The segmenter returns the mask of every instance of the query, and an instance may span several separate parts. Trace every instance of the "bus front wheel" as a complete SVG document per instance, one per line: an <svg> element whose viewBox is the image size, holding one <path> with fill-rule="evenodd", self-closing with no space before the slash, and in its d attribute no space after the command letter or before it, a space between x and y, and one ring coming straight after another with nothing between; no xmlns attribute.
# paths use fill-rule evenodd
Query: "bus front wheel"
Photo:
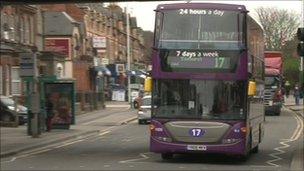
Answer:
<svg viewBox="0 0 304 171"><path fill-rule="evenodd" d="M168 160L173 158L173 154L171 153L162 153L161 156L163 160Z"/></svg>

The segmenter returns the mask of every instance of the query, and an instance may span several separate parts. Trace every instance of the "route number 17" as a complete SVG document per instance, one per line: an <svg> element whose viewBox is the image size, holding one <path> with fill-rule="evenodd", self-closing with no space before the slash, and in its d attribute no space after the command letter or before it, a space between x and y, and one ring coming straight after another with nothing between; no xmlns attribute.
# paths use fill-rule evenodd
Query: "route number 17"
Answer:
<svg viewBox="0 0 304 171"><path fill-rule="evenodd" d="M225 58L223 57L218 57L216 58L215 59L215 68L223 68L225 60Z"/></svg>
<svg viewBox="0 0 304 171"><path fill-rule="evenodd" d="M198 128L193 128L195 129L191 129L190 132L191 136L195 137L199 137L202 136L203 132L203 130Z"/></svg>

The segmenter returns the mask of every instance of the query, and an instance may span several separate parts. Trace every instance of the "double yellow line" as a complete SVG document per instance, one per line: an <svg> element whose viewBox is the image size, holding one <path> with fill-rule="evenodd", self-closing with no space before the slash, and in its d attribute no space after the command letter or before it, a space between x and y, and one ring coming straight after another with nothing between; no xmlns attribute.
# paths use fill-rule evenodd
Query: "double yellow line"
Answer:
<svg viewBox="0 0 304 171"><path fill-rule="evenodd" d="M297 124L297 126L294 132L293 131L293 135L290 137L290 141L295 141L300 137L303 132L303 128L304 126L303 122L303 118L299 116L294 112L292 112L293 115L296 120Z"/></svg>

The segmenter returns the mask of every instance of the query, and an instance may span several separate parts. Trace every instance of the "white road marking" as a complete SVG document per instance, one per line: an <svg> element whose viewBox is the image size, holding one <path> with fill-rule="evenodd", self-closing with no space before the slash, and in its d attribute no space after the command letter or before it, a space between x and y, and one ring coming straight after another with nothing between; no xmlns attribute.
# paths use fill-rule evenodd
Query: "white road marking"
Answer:
<svg viewBox="0 0 304 171"><path fill-rule="evenodd" d="M89 124L97 122L98 121L95 120L87 122L80 124L83 125L89 125Z"/></svg>
<svg viewBox="0 0 304 171"><path fill-rule="evenodd" d="M138 117L136 116L129 118L124 120L124 121L121 122L121 124L127 124L127 121L132 120L134 120Z"/></svg>
<svg viewBox="0 0 304 171"><path fill-rule="evenodd" d="M100 133L96 136L87 138L84 140L89 140L91 142L95 142L93 141L99 140L105 137L103 137L103 136L111 132L112 131L106 131L101 133Z"/></svg>
<svg viewBox="0 0 304 171"><path fill-rule="evenodd" d="M107 134L111 132L112 131L106 131L101 133L100 132L99 136L102 136Z"/></svg>
<svg viewBox="0 0 304 171"><path fill-rule="evenodd" d="M1 163L6 163L15 161L15 160L18 158L14 157L10 160L6 161L2 161Z"/></svg>
<svg viewBox="0 0 304 171"><path fill-rule="evenodd" d="M276 150L277 152L269 154L269 156L270 156L275 159L270 160L269 159L266 163L272 166L276 167L280 167L281 166L272 162L275 162L283 159L277 155L280 155L286 153L284 150L281 150L289 147L291 146L286 143L292 142L291 141L290 139L286 140L282 139L280 142L280 143L282 146L274 148L275 152Z"/></svg>
<svg viewBox="0 0 304 171"><path fill-rule="evenodd" d="M145 153L141 153L139 154L140 158L131 159L122 161L119 161L119 163L124 163L122 164L129 163L135 163L133 162L137 163L141 163L137 161L140 161L145 160L149 158L147 155L147 154L151 153L149 152Z"/></svg>
<svg viewBox="0 0 304 171"><path fill-rule="evenodd" d="M45 152L55 149L57 149L63 147L80 142L81 142L88 139L86 138L94 138L90 136L89 137L80 139L76 139L75 141L69 141L57 146L53 146L53 145L36 149L33 150L20 155L16 157L14 157L10 160L6 161L1 161L1 163L5 163L12 162L18 159L35 155L35 154L39 154ZM111 132L110 129L112 129L117 126L113 126L103 130L98 131L101 132L96 136L102 136ZM78 136L81 137L83 136ZM102 137L97 137L100 138ZM94 137L96 137L95 135Z"/></svg>
<svg viewBox="0 0 304 171"><path fill-rule="evenodd" d="M263 167L270 168L274 168L274 166L264 165L248 165L251 167Z"/></svg>
<svg viewBox="0 0 304 171"><path fill-rule="evenodd" d="M283 149L290 147L290 145L286 143L289 143L295 141L303 134L303 119L293 112L292 113L293 117L296 119L297 125L297 126L292 135L289 139L281 139L279 143L282 145L282 146L274 148L275 151L277 151L268 155L275 159L269 160L266 163L272 166L276 167L280 167L280 165L273 163L280 160L282 160L282 158L277 155L280 155L286 153Z"/></svg>
<svg viewBox="0 0 304 171"><path fill-rule="evenodd" d="M127 138L125 139L120 140L123 142L129 142L133 140L134 139Z"/></svg>
<svg viewBox="0 0 304 171"><path fill-rule="evenodd" d="M139 121L135 120L130 122L131 123L134 124L132 123L137 123Z"/></svg>
<svg viewBox="0 0 304 171"><path fill-rule="evenodd" d="M55 149L59 148L70 145L83 141L85 140L83 139L79 139L81 140L71 141L73 142L68 142L58 146L54 147Z"/></svg>

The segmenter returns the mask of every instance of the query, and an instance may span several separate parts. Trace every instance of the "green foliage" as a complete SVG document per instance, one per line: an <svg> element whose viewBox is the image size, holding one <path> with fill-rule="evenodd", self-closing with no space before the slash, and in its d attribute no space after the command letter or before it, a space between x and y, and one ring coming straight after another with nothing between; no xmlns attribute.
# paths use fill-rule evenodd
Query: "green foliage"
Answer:
<svg viewBox="0 0 304 171"><path fill-rule="evenodd" d="M292 87L297 81L298 83L299 77L299 73L300 59L298 58L287 56L289 57L285 57L283 67L283 71L285 79L286 80L287 80L291 83Z"/></svg>
<svg viewBox="0 0 304 171"><path fill-rule="evenodd" d="M280 51L282 47L283 46L288 42L286 41L292 40L299 26L299 21L300 14L295 13L291 11L276 8L272 7L260 7L256 9L256 12L258 16L259 21L264 29L265 41L265 46L266 50L278 50Z"/></svg>

